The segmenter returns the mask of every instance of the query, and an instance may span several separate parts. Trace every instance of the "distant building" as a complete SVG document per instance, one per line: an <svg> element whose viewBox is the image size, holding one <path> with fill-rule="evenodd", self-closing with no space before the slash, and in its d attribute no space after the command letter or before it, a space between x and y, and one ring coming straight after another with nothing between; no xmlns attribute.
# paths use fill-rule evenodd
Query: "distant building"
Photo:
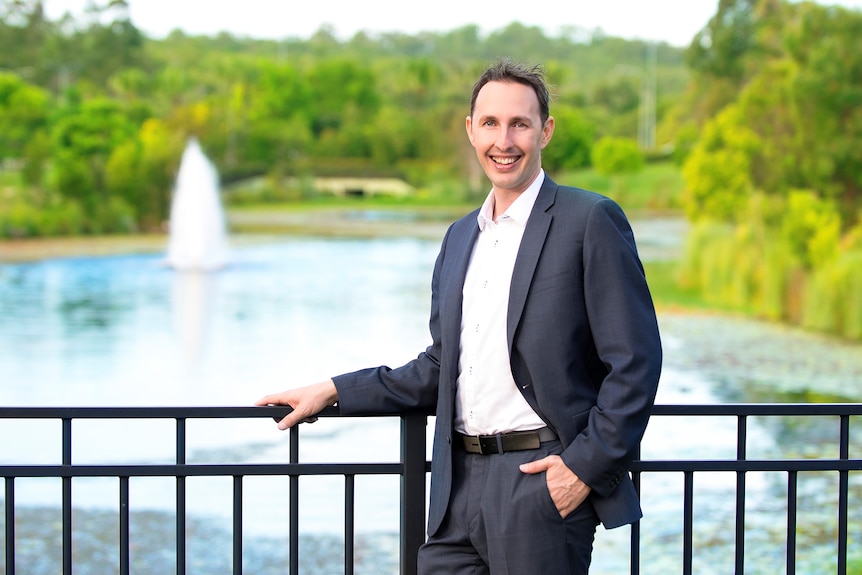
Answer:
<svg viewBox="0 0 862 575"><path fill-rule="evenodd" d="M314 177L313 186L318 193L329 194L340 197L351 196L374 196L378 195L394 197L404 197L412 195L414 188L402 180L395 178L350 178L328 177Z"/></svg>

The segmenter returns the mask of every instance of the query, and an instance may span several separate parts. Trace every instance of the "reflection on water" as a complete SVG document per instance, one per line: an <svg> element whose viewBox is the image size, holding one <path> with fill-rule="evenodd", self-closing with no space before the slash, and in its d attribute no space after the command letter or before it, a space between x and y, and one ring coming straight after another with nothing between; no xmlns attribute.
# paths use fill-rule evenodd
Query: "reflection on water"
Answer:
<svg viewBox="0 0 862 575"><path fill-rule="evenodd" d="M214 291L217 287L218 275L199 271L176 271L172 283L171 313L176 334L184 353L185 360L193 365L200 362L207 341L207 337L210 327L210 319L213 315Z"/></svg>
<svg viewBox="0 0 862 575"><path fill-rule="evenodd" d="M426 347L430 276L438 242L406 239L330 240L298 238L234 249L235 264L214 274L180 273L164 268L158 256L59 259L0 267L0 402L4 405L247 405L262 394L368 365L399 365ZM796 399L813 389L832 398L860 399L862 356L859 346L772 325L723 317L662 314L660 320L666 357L658 398L663 404ZM169 422L75 422L74 461L79 463L172 461L173 429ZM288 460L288 443L269 421L189 421L189 462L268 462ZM397 461L397 420L323 421L303 428L302 461ZM697 475L695 487L696 573L724 573L733 571L732 533L736 477L732 474ZM655 474L644 477L643 573L680 572L682 476ZM754 574L783 569L786 481L783 474L747 474L746 548L757 550L746 563ZM736 446L736 420L716 418L677 420L655 418L648 429L643 448L646 457L733 458ZM834 557L834 541L835 475L800 475L800 572L817 572ZM793 457L822 453L836 443L835 421L751 421L749 457ZM260 477L245 489L244 533L262 555L270 541L286 541L288 502L286 480ZM302 481L301 527L320 547L341 530L343 480L328 478ZM59 422L0 422L0 437L18 437L22 441L0 443L0 462L51 463L59 462ZM398 527L396 478L357 478L358 532L390 536ZM131 482L132 509L157 523L173 516L174 482L141 477ZM220 523L231 516L231 484L214 477L190 485L189 513ZM628 529L598 532L595 560L597 573L626 573L628 562ZM49 480L16 481L16 502L24 518L59 506L59 483ZM116 508L116 481L75 479L73 498L81 513L100 514ZM851 510L862 505L860 476L852 477ZM381 539L366 552L379 554L393 539ZM856 518L852 546L862 547Z"/></svg>

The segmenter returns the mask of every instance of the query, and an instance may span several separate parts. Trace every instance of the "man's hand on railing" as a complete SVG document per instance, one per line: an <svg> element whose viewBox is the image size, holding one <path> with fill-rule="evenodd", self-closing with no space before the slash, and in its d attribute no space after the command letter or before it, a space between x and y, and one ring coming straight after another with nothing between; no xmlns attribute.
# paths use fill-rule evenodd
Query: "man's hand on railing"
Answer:
<svg viewBox="0 0 862 575"><path fill-rule="evenodd" d="M292 407L292 412L283 417L278 423L278 429L285 430L299 423L317 421L315 415L327 407L334 405L339 398L334 383L331 379L326 381L265 396L254 403L258 406L279 405L286 405Z"/></svg>

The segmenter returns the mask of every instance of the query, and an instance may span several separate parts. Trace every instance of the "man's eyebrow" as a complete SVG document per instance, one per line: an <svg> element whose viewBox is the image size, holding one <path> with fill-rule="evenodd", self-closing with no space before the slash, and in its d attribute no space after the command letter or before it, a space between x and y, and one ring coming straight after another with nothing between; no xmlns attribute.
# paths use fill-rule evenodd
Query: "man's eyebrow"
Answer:
<svg viewBox="0 0 862 575"><path fill-rule="evenodd" d="M527 116L516 116L510 119L510 123L522 123L531 124L531 119ZM498 122L500 121L498 117L494 115L490 114L486 114L479 117L479 122L485 122L491 120Z"/></svg>

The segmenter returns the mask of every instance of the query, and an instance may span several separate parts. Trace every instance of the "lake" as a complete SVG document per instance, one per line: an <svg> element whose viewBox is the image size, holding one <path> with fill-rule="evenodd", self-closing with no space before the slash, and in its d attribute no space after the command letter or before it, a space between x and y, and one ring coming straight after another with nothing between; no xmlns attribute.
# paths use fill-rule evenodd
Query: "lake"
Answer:
<svg viewBox="0 0 862 575"><path fill-rule="evenodd" d="M213 273L176 272L164 267L161 254L65 258L0 265L0 403L9 406L102 406L249 405L261 395L370 365L401 365L426 347L431 271L439 242L405 238L349 240L302 237L267 239L246 237L233 242L231 266ZM773 324L731 317L667 312L659 315L666 357L658 399L660 403L791 401L810 389L838 402L862 398L862 346ZM121 424L109 421L75 423L75 463L172 461L174 426L132 421ZM303 427L301 461L397 461L398 422L383 420L325 420ZM189 431L189 462L287 461L287 437L268 420L246 422L194 422ZM249 573L283 572L287 529L287 482L277 477L248 480L244 521ZM202 573L230 572L231 479L190 480L190 562ZM363 545L356 572L397 572L397 500L397 478L357 479L357 528ZM664 573L680 570L682 476L644 476L643 573ZM304 573L340 572L341 479L309 478L301 480ZM697 573L732 573L734 475L716 474L696 480ZM749 474L747 562L753 574L783 570L784 475ZM34 561L26 573L56 573L56 531L48 528L60 502L59 480L16 481L16 503L19 510L19 561ZM642 450L647 457L734 457L736 420L653 420ZM16 437L0 444L0 461L7 463L58 463L59 422L0 422L0 437ZM811 449L834 441L827 421L804 427L752 421L749 457ZM173 527L173 479L132 480L132 507L140 519L133 542ZM75 511L91 525L115 525L116 480L87 479L74 482ZM628 528L598 532L594 565L599 573L627 573ZM801 482L801 524L829 525L828 511L830 477L814 476ZM816 572L835 555L826 535L800 535L800 572ZM109 527L93 527L75 539L82 572L104 573L96 559L109 545L93 534ZM135 573L163 573L172 566L170 536L135 552L147 559ZM663 257L666 237L655 224L638 233L644 257ZM224 554L209 553L218 537L224 538ZM860 478L855 475L853 488L859 504Z"/></svg>

